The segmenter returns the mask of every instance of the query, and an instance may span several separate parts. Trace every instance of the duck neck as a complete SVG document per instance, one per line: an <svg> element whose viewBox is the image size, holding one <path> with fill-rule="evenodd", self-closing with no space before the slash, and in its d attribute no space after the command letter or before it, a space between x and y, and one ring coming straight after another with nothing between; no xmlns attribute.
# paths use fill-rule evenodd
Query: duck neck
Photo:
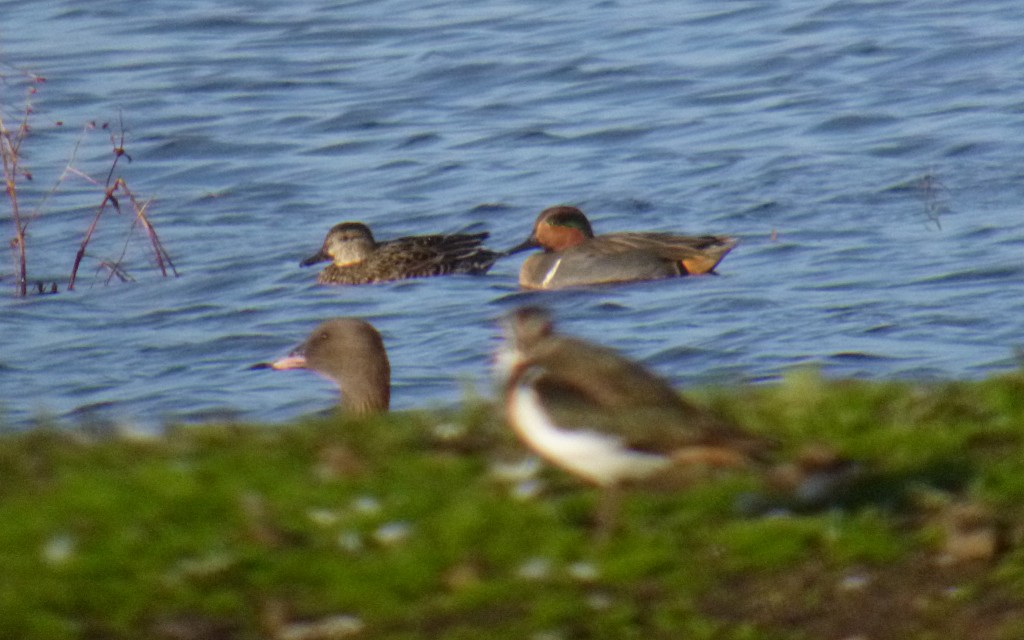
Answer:
<svg viewBox="0 0 1024 640"><path fill-rule="evenodd" d="M390 373L386 366L369 371L360 376L358 380L347 380L341 385L342 395L341 406L343 411L350 414L360 416L385 412L389 411L390 399L390 385L389 381Z"/></svg>

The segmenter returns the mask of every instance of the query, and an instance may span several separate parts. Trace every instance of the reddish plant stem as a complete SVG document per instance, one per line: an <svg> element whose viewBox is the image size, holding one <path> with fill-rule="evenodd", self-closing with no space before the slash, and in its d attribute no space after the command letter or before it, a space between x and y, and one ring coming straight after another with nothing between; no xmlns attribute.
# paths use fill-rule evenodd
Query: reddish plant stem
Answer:
<svg viewBox="0 0 1024 640"><path fill-rule="evenodd" d="M6 194L11 204L12 218L15 228L15 235L11 241L12 247L16 247L16 294L24 298L27 294L27 261L25 243L25 226L21 219L17 190L18 162L21 142L27 132L27 120L23 120L16 135L13 139L0 116L0 155L2 155L6 190ZM30 108L26 107L26 118Z"/></svg>
<svg viewBox="0 0 1024 640"><path fill-rule="evenodd" d="M78 270L88 245L108 202L113 202L115 207L119 209L119 205L114 193L122 183L122 179L118 178L114 183L112 187L107 187L103 200L99 206L95 215L87 230L78 250L72 268L68 286L68 290L73 290L77 275Z"/></svg>
<svg viewBox="0 0 1024 640"><path fill-rule="evenodd" d="M149 203L148 201L144 204L140 206L133 194L124 183L124 188L128 194L136 214L136 220L142 224L152 245L155 258L163 276L167 277L167 268L169 266L174 276L177 277L178 273L168 253L162 244L153 226L146 215Z"/></svg>

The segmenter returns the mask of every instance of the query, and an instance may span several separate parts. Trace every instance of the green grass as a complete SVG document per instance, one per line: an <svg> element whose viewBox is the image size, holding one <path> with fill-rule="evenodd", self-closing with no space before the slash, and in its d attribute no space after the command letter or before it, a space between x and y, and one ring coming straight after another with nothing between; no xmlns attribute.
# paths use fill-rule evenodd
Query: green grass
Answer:
<svg viewBox="0 0 1024 640"><path fill-rule="evenodd" d="M795 506L750 473L712 477L682 492L633 490L624 497L615 534L601 542L592 529L598 494L554 469L542 470L538 494L522 498L514 485L493 474L496 461L521 454L505 427L483 406L456 416L406 412L364 421L313 419L286 425L211 425L171 427L161 437L100 436L49 428L0 436L0 638L330 638L352 633L362 638L648 638L743 639L1021 637L1024 625L1024 375L1013 374L982 381L928 385L824 380L813 372L796 372L777 385L700 391L696 398L752 430L777 438L786 457L813 443L824 443L863 463L865 475L823 504ZM950 515L965 505L987 515L981 528L999 542L996 552L958 561ZM459 426L453 433L436 427L444 422Z"/></svg>

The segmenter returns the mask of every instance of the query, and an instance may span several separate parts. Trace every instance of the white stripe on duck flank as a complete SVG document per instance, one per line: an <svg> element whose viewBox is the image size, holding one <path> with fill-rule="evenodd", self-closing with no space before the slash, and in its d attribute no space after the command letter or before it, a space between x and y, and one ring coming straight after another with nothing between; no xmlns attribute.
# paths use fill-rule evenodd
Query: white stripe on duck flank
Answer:
<svg viewBox="0 0 1024 640"><path fill-rule="evenodd" d="M546 288L554 278L562 262L562 258L558 258L555 263L549 271L542 282L541 287Z"/></svg>

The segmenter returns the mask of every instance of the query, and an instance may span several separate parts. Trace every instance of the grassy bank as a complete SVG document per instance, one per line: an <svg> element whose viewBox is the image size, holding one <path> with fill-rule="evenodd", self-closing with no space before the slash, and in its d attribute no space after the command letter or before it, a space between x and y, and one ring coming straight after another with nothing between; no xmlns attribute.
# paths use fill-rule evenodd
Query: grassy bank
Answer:
<svg viewBox="0 0 1024 640"><path fill-rule="evenodd" d="M1014 374L979 382L928 385L829 381L802 372L777 385L705 392L696 397L754 431L775 435L790 454L810 443L823 442L862 462L865 475L822 505L791 505L750 474L713 477L682 493L633 492L625 498L616 535L602 544L592 533L596 493L548 467L531 476L515 442L484 406L459 415L399 414L358 423L329 418L286 425L212 425L171 428L164 436L89 435L44 429L0 437L0 632L2 638L481 638L1021 638L1024 630L1024 375Z"/></svg>

